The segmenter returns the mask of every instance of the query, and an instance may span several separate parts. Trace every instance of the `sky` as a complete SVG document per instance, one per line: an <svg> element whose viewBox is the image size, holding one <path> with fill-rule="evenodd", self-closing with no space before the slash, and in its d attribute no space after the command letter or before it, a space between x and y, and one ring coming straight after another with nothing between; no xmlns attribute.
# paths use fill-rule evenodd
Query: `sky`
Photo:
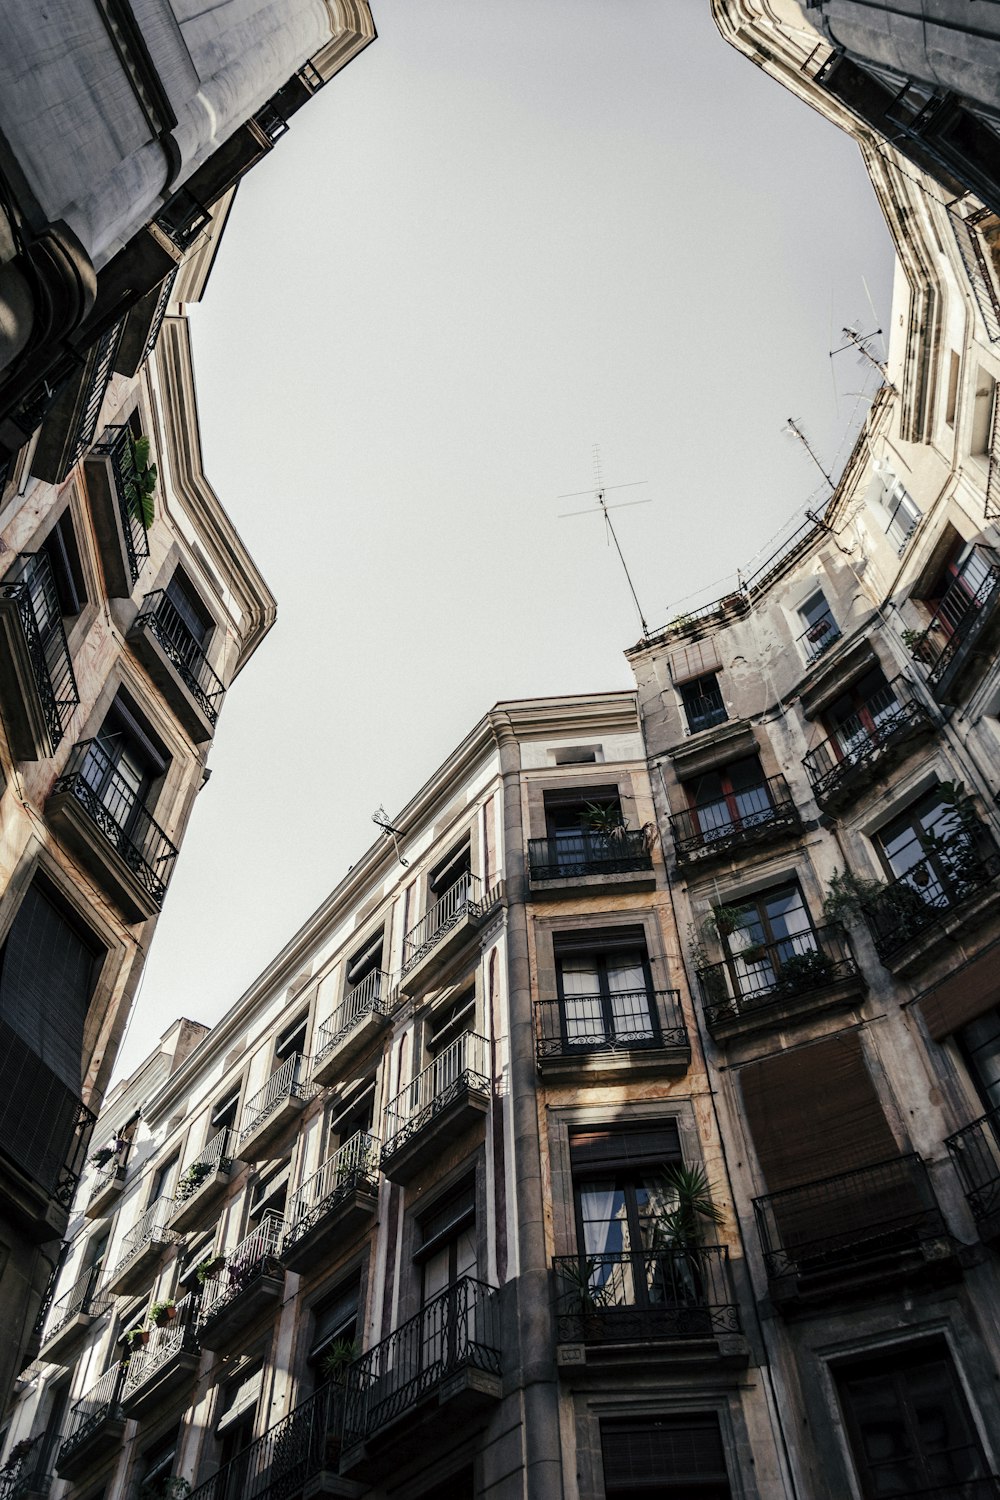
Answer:
<svg viewBox="0 0 1000 1500"><path fill-rule="evenodd" d="M292 119L290 130L242 183L203 302L190 312L206 471L278 599L278 622L228 694L209 764L146 967L117 1074L135 1067L176 1015L215 1023L374 840L373 810L399 811L496 700L631 687L623 650L640 637L639 616L596 507L594 451L611 501L631 502L612 517L644 616L652 628L728 591L828 489L785 420L800 421L824 469L836 475L848 453L876 379L852 351L832 357L843 324L887 328L892 247L855 144L723 42L704 0L371 0L379 38Z"/></svg>

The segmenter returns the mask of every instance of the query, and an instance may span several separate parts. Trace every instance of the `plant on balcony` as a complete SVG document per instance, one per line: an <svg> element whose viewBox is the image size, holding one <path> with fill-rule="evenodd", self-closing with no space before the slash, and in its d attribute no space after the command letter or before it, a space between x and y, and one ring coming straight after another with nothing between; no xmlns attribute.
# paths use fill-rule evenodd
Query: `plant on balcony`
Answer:
<svg viewBox="0 0 1000 1500"><path fill-rule="evenodd" d="M598 1311L603 1305L602 1291L594 1286L593 1278L598 1265L597 1257L588 1257L577 1261L567 1259L560 1262L559 1271L560 1277L567 1287L567 1305L563 1310L570 1313L589 1314Z"/></svg>
<svg viewBox="0 0 1000 1500"><path fill-rule="evenodd" d="M707 1225L718 1226L724 1222L724 1214L712 1199L712 1186L703 1167L699 1164L687 1166L678 1164L667 1168L659 1182L662 1203L654 1217L654 1241L656 1248L695 1251L701 1242L703 1228Z"/></svg>
<svg viewBox="0 0 1000 1500"><path fill-rule="evenodd" d="M114 1146L109 1145L100 1148L91 1154L89 1160L90 1164L94 1166L99 1170L103 1168L115 1156L116 1151Z"/></svg>
<svg viewBox="0 0 1000 1500"><path fill-rule="evenodd" d="M139 1485L137 1492L137 1500L184 1500L191 1492L191 1483L181 1476L161 1475Z"/></svg>
<svg viewBox="0 0 1000 1500"><path fill-rule="evenodd" d="M882 900L889 889L885 882L857 875L852 870L834 871L823 905L824 915L828 923L839 923L851 918L858 918ZM919 896L907 887L902 887L922 906Z"/></svg>
<svg viewBox="0 0 1000 1500"><path fill-rule="evenodd" d="M38 1437L21 1439L13 1445L4 1463L0 1469L1 1473L8 1473L17 1468L25 1457L29 1455L36 1443Z"/></svg>
<svg viewBox="0 0 1000 1500"><path fill-rule="evenodd" d="M207 1177L211 1175L213 1168L211 1164L202 1162L195 1162L188 1167L179 1180L175 1197L177 1201L183 1202L192 1196Z"/></svg>
<svg viewBox="0 0 1000 1500"><path fill-rule="evenodd" d="M743 906L727 906L721 905L712 909L703 922L704 929L710 937L721 942L727 937L738 931L746 930L754 914L752 908Z"/></svg>
<svg viewBox="0 0 1000 1500"><path fill-rule="evenodd" d="M627 831L620 809L612 803L597 803L585 802L584 809L588 831L613 839L622 839Z"/></svg>
<svg viewBox="0 0 1000 1500"><path fill-rule="evenodd" d="M130 433L129 439L132 470L124 482L126 504L129 512L148 531L152 526L155 516L153 499L158 479L157 465L149 463L150 445L148 437L133 438Z"/></svg>
<svg viewBox="0 0 1000 1500"><path fill-rule="evenodd" d="M820 987L831 982L835 972L835 962L825 953L818 948L792 954L782 961L775 989L777 993L794 994L806 990Z"/></svg>
<svg viewBox="0 0 1000 1500"><path fill-rule="evenodd" d="M346 1381L346 1374L349 1367L359 1356L360 1348L357 1342L349 1339L335 1339L319 1363L323 1375L332 1385L343 1386Z"/></svg>
<svg viewBox="0 0 1000 1500"><path fill-rule="evenodd" d="M150 1318L157 1327L164 1327L176 1317L176 1306L173 1300L168 1299L152 1303L149 1314Z"/></svg>
<svg viewBox="0 0 1000 1500"><path fill-rule="evenodd" d="M196 1275L199 1285L204 1286L206 1281L215 1279L226 1264L226 1258L220 1254L206 1259L196 1265Z"/></svg>
<svg viewBox="0 0 1000 1500"><path fill-rule="evenodd" d="M151 1331L147 1328L134 1328L127 1331L125 1338L128 1348L130 1354L139 1348L144 1346L148 1343Z"/></svg>
<svg viewBox="0 0 1000 1500"><path fill-rule="evenodd" d="M904 646L917 661L926 662L929 655L929 646L926 629L915 629L907 627L901 631L901 638Z"/></svg>

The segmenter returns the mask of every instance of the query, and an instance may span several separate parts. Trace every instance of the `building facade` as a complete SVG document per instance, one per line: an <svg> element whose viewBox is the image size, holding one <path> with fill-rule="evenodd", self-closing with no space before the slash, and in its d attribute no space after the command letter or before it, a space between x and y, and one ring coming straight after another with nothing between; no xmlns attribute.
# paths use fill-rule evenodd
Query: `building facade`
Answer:
<svg viewBox="0 0 1000 1500"><path fill-rule="evenodd" d="M206 773L206 761L225 693L274 620L274 600L202 471L186 305L201 296L222 220L179 270L172 297L131 355L129 375L112 359L86 391L87 424L75 430L68 473L61 483L42 481L31 471L43 434L29 444L4 487L0 507L0 1010L4 1087L0 1113L0 1316L7 1335L0 1353L0 1385L6 1391L29 1350L36 1320L56 1264L89 1141L183 836Z"/></svg>
<svg viewBox="0 0 1000 1500"><path fill-rule="evenodd" d="M204 235L240 178L275 147L294 113L375 37L367 0L270 0L263 4L198 7L161 1L138 8L123 0L81 5L61 0L45 8L18 2L5 7L5 43L0 61L0 475L48 414L50 429L70 425L94 375L113 355L108 346L121 340L142 349L141 323L152 321L185 252ZM49 430L37 456L39 476L61 483L71 461Z"/></svg>

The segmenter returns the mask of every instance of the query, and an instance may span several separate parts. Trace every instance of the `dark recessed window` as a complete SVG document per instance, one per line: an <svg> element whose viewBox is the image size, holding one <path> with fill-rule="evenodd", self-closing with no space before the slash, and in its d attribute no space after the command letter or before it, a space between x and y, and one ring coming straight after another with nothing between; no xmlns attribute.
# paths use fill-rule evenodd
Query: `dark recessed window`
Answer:
<svg viewBox="0 0 1000 1500"><path fill-rule="evenodd" d="M693 734L726 721L728 716L722 696L717 674L711 673L682 684L679 689L689 732Z"/></svg>

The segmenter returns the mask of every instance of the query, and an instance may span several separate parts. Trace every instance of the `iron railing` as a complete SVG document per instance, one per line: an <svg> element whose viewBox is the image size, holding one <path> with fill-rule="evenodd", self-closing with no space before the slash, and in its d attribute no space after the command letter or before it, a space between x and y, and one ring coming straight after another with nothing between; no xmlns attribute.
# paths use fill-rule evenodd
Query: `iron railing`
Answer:
<svg viewBox="0 0 1000 1500"><path fill-rule="evenodd" d="M363 1131L353 1136L321 1165L319 1169L304 1181L290 1200L281 1249L286 1250L298 1242L317 1223L331 1213L353 1192L359 1190L377 1194L380 1142L375 1136Z"/></svg>
<svg viewBox="0 0 1000 1500"><path fill-rule="evenodd" d="M990 209L983 207L971 212L964 213L949 209L949 217L970 282L991 342L1000 342L1000 292L990 260L990 251L979 228L980 224L995 217Z"/></svg>
<svg viewBox="0 0 1000 1500"><path fill-rule="evenodd" d="M985 889L1000 872L1000 856L983 827L956 830L949 838L941 837L942 849L918 861L903 875L884 885L879 893L867 898L862 906L862 912L880 958L889 958L956 908Z"/></svg>
<svg viewBox="0 0 1000 1500"><path fill-rule="evenodd" d="M124 317L102 335L96 346L87 393L74 436L72 454L67 472L80 460L91 446L96 431L102 405L112 376L114 363L125 322Z"/></svg>
<svg viewBox="0 0 1000 1500"><path fill-rule="evenodd" d="M747 1015L755 1014L794 998L857 977L858 967L845 934L838 925L830 925L816 929L807 929L774 942L749 943L740 951L734 951L723 961L702 967L697 971L709 1030Z"/></svg>
<svg viewBox="0 0 1000 1500"><path fill-rule="evenodd" d="M569 1058L590 1054L609 1054L650 1049L673 1049L688 1053L689 1041L677 990L654 991L644 988L605 994L573 995L536 1001L537 1030L536 1043L538 1062L555 1058Z"/></svg>
<svg viewBox="0 0 1000 1500"><path fill-rule="evenodd" d="M831 614L828 612L813 623L798 636L796 643L802 650L808 662L817 661L841 636L841 629Z"/></svg>
<svg viewBox="0 0 1000 1500"><path fill-rule="evenodd" d="M931 727L931 721L925 707L906 695L906 687L898 680L884 687L838 727L835 735L823 741L803 757L803 764L818 802L822 805L856 781L861 781L867 772L881 765L889 751L920 731Z"/></svg>
<svg viewBox="0 0 1000 1500"><path fill-rule="evenodd" d="M157 907L162 905L178 851L148 810L137 798L134 789L120 772L114 760L100 740L94 739L76 743L64 772L56 781L52 792L72 795L121 860L127 865Z"/></svg>
<svg viewBox="0 0 1000 1500"><path fill-rule="evenodd" d="M981 1223L1000 1215L1000 1109L995 1109L946 1138L945 1143L954 1162L966 1197L976 1222Z"/></svg>
<svg viewBox="0 0 1000 1500"><path fill-rule="evenodd" d="M491 1090L490 1042L484 1037L469 1031L462 1034L438 1054L432 1063L413 1078L409 1084L389 1102L387 1109L383 1162L450 1104L468 1091L489 1097Z"/></svg>
<svg viewBox="0 0 1000 1500"><path fill-rule="evenodd" d="M75 1093L46 1064L17 1032L0 1020L0 1151L60 1206L69 1210L82 1173L96 1118Z"/></svg>
<svg viewBox="0 0 1000 1500"><path fill-rule="evenodd" d="M986 1475L976 1478L961 1480L954 1480L947 1484L917 1491L912 1490L905 1492L907 1500L997 1500L1000 1495L1000 1477L993 1475ZM963 1459L967 1454L975 1463L978 1459L978 1454L971 1445L962 1452Z"/></svg>
<svg viewBox="0 0 1000 1500"><path fill-rule="evenodd" d="M148 1342L132 1349L129 1355L122 1395L123 1400L127 1400L140 1387L178 1354L185 1352L197 1352L199 1348L197 1333L199 1299L195 1294L189 1294L176 1303L174 1317L162 1326L153 1326L149 1331Z"/></svg>
<svg viewBox="0 0 1000 1500"><path fill-rule="evenodd" d="M209 664L207 657L169 597L166 590L157 590L145 595L142 608L135 622L135 628L145 627L156 639L210 723L216 723L225 689L221 680Z"/></svg>
<svg viewBox="0 0 1000 1500"><path fill-rule="evenodd" d="M232 1250L225 1253L225 1266L217 1275L205 1281L201 1297L200 1322L205 1323L234 1301L263 1276L283 1277L283 1269L278 1258L283 1222L281 1214L269 1211L263 1215L259 1224Z"/></svg>
<svg viewBox="0 0 1000 1500"><path fill-rule="evenodd" d="M161 283L143 351L141 363L144 363L152 353L158 339L170 300L174 284L180 267L175 267Z"/></svg>
<svg viewBox="0 0 1000 1500"><path fill-rule="evenodd" d="M390 974L374 969L351 992L335 1011L332 1017L318 1028L316 1049L313 1061L314 1069L329 1056L361 1021L370 1015L389 1016L395 998Z"/></svg>
<svg viewBox="0 0 1000 1500"><path fill-rule="evenodd" d="M986 570L978 586L971 593L959 578L950 585L920 639L912 648L920 660L921 645L929 657L928 682L932 689L947 691L949 676L953 676L994 617L1000 598L1000 564L993 562ZM939 646L942 634L946 639Z"/></svg>
<svg viewBox="0 0 1000 1500"><path fill-rule="evenodd" d="M110 459L115 496L119 511L130 576L133 584L137 582L143 566L150 556L148 537L136 499L139 484L133 452L133 435L128 425L114 425L105 429L100 443L94 446L93 453Z"/></svg>
<svg viewBox="0 0 1000 1500"><path fill-rule="evenodd" d="M48 557L44 553L22 554L12 573L0 583L0 597L12 601L17 612L52 751L60 744L80 700L62 619L59 598Z"/></svg>
<svg viewBox="0 0 1000 1500"><path fill-rule="evenodd" d="M225 1128L216 1133L200 1153L186 1168L179 1178L173 1201L176 1208L196 1194L203 1182L217 1171L229 1171L236 1156L237 1143L235 1131Z"/></svg>
<svg viewBox="0 0 1000 1500"><path fill-rule="evenodd" d="M536 880L571 878L575 876L618 874L652 869L652 862L648 837L644 829L628 829L623 825L605 832L582 829L575 832L566 832L550 838L528 840L529 877Z"/></svg>
<svg viewBox="0 0 1000 1500"><path fill-rule="evenodd" d="M0 1469L0 1500L20 1500L26 1496L47 1495L53 1482L52 1462L54 1455L53 1451L58 1440L46 1439L46 1434L38 1434L32 1441L31 1449L21 1457L13 1461L9 1458Z"/></svg>
<svg viewBox="0 0 1000 1500"><path fill-rule="evenodd" d="M113 1306L113 1298L99 1285L103 1267L90 1265L78 1278L74 1285L53 1304L54 1319L45 1333L43 1342L48 1343L79 1314L87 1314L95 1318L105 1315Z"/></svg>
<svg viewBox="0 0 1000 1500"><path fill-rule="evenodd" d="M406 974L428 953L466 916L473 918L481 917L498 899L497 888L486 892L479 877L467 872L458 879L430 909L422 919L404 935L402 973Z"/></svg>
<svg viewBox="0 0 1000 1500"><path fill-rule="evenodd" d="M896 1254L918 1246L922 1240L946 1236L947 1231L922 1158L910 1153L753 1200L757 1227L769 1277L780 1278L821 1273Z"/></svg>
<svg viewBox="0 0 1000 1500"><path fill-rule="evenodd" d="M180 250L187 250L211 221L211 214L186 187L180 187L163 205L153 221Z"/></svg>
<svg viewBox="0 0 1000 1500"><path fill-rule="evenodd" d="M109 1158L99 1169L93 1179L88 1200L90 1203L109 1186L112 1182L116 1180L126 1164L130 1142L122 1140L115 1148Z"/></svg>
<svg viewBox="0 0 1000 1500"><path fill-rule="evenodd" d="M715 726L728 720L728 712L717 683L710 692L697 693L682 693L682 698L688 733L694 734Z"/></svg>
<svg viewBox="0 0 1000 1500"><path fill-rule="evenodd" d="M671 815L670 820L678 859L684 861L716 854L722 855L800 826L800 818L784 777L778 774L724 798L705 803Z"/></svg>
<svg viewBox="0 0 1000 1500"><path fill-rule="evenodd" d="M287 1098L309 1098L311 1090L307 1081L309 1073L309 1060L300 1054L295 1053L286 1058L270 1077L264 1087L245 1104L241 1121L240 1141L245 1141L280 1108Z"/></svg>
<svg viewBox="0 0 1000 1500"><path fill-rule="evenodd" d="M557 1335L560 1342L603 1342L626 1343L704 1338L741 1332L739 1312L730 1282L727 1247L716 1245L653 1249L554 1258L558 1292L556 1303Z"/></svg>
<svg viewBox="0 0 1000 1500"><path fill-rule="evenodd" d="M127 1365L132 1359L111 1365L100 1377L71 1407L68 1432L60 1448L57 1461L59 1465L66 1464L105 1421L124 1421L124 1414L121 1408L121 1399Z"/></svg>
<svg viewBox="0 0 1000 1500"><path fill-rule="evenodd" d="M743 590L737 590L720 599L716 599L693 610L679 614L667 622L660 633L664 635L685 635L695 627L701 627L720 619L747 614L749 602Z"/></svg>
<svg viewBox="0 0 1000 1500"><path fill-rule="evenodd" d="M344 1447L364 1441L463 1369L473 1368L499 1376L501 1372L499 1312L495 1288L468 1276L449 1285L391 1334L348 1367L344 1396Z"/></svg>
<svg viewBox="0 0 1000 1500"><path fill-rule="evenodd" d="M292 1500L301 1496L306 1482L325 1468L336 1468L343 1418L342 1390L338 1385L326 1384L218 1469L214 1475L189 1493L185 1500Z"/></svg>
<svg viewBox="0 0 1000 1500"><path fill-rule="evenodd" d="M130 1263L139 1257L150 1244L172 1244L178 1239L178 1235L167 1227L174 1206L173 1197L161 1196L148 1207L134 1226L124 1237L122 1244L123 1254L114 1268L110 1279L114 1279Z"/></svg>
<svg viewBox="0 0 1000 1500"><path fill-rule="evenodd" d="M287 120L272 102L267 103L252 117L272 145L286 133L290 128Z"/></svg>

